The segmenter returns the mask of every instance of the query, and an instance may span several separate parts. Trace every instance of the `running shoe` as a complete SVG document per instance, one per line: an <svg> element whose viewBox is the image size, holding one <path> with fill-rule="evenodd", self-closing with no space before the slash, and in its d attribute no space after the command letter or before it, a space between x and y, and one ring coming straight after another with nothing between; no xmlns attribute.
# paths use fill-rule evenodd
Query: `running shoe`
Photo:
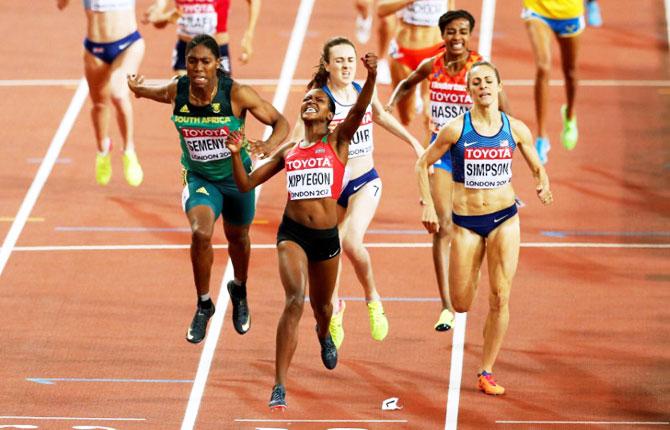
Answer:
<svg viewBox="0 0 670 430"><path fill-rule="evenodd" d="M389 64L387 59L383 59L379 60L377 67L377 74L376 83L383 85L390 85L392 82Z"/></svg>
<svg viewBox="0 0 670 430"><path fill-rule="evenodd" d="M370 39L372 26L372 17L370 14L367 18L363 18L361 15L357 15L356 20L356 37L359 42L363 44L367 43Z"/></svg>
<svg viewBox="0 0 670 430"><path fill-rule="evenodd" d="M388 320L385 314L381 301L372 301L367 303L370 325L371 336L374 340L381 341L388 335Z"/></svg>
<svg viewBox="0 0 670 430"><path fill-rule="evenodd" d="M505 391L504 387L497 384L492 373L489 373L483 370L482 373L478 375L478 389L483 392L490 395L502 395Z"/></svg>
<svg viewBox="0 0 670 430"><path fill-rule="evenodd" d="M186 339L188 342L196 344L200 342L205 338L208 321L215 312L215 308L213 304L210 308L205 308L197 307L195 315L187 332Z"/></svg>
<svg viewBox="0 0 670 430"><path fill-rule="evenodd" d="M273 388L270 400L268 405L272 411L279 410L283 411L287 408L287 404L285 399L286 393L285 387L280 384L276 384Z"/></svg>
<svg viewBox="0 0 670 430"><path fill-rule="evenodd" d="M332 339L338 351L344 339L345 334L343 328L343 315L346 307L346 303L343 300L339 300L339 305L340 309L339 312L332 315L329 326L329 331Z"/></svg>
<svg viewBox="0 0 670 430"><path fill-rule="evenodd" d="M324 339L318 338L319 342L321 346L321 358L324 365L327 369L331 370L335 368L337 364L337 349L329 332ZM318 324L316 328L318 334Z"/></svg>
<svg viewBox="0 0 670 430"><path fill-rule="evenodd" d="M454 325L455 315L451 311L447 309L443 309L441 312L438 320L434 327L436 331L441 332L447 331L451 329Z"/></svg>
<svg viewBox="0 0 670 430"><path fill-rule="evenodd" d="M549 139L545 137L537 137L535 145L540 160L543 165L548 162L548 153L551 148L551 145Z"/></svg>
<svg viewBox="0 0 670 430"><path fill-rule="evenodd" d="M247 302L246 285L244 284L240 286L236 285L232 280L227 283L227 287L233 308L232 313L232 319L234 327L238 334L244 335L250 328L250 318L248 304Z"/></svg>
<svg viewBox="0 0 670 430"><path fill-rule="evenodd" d="M96 156L95 169L95 174L96 182L100 185L107 185L111 179L112 173L111 156L109 152L105 155L101 155L99 152Z"/></svg>
<svg viewBox="0 0 670 430"><path fill-rule="evenodd" d="M124 174L125 178L129 185L136 187L142 183L143 179L143 171L136 154L134 151L125 151L123 155L123 164Z"/></svg>
<svg viewBox="0 0 670 430"><path fill-rule="evenodd" d="M603 22L600 9L598 2L595 0L587 0L586 10L587 14L587 22L589 26L594 27L601 27Z"/></svg>
<svg viewBox="0 0 670 430"><path fill-rule="evenodd" d="M563 105L561 108L561 114L563 122L563 128L561 134L561 140L563 145L566 149L570 150L574 149L577 143L578 137L577 119L574 116L571 120L567 118L567 106Z"/></svg>

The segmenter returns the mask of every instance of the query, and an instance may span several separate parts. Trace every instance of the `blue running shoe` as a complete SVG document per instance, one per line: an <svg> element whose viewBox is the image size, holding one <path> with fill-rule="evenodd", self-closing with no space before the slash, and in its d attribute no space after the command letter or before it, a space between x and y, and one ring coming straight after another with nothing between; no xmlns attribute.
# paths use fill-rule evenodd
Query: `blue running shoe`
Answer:
<svg viewBox="0 0 670 430"><path fill-rule="evenodd" d="M599 6L596 0L587 0L586 10L587 14L587 22L589 26L594 27L601 27L603 22Z"/></svg>
<svg viewBox="0 0 670 430"><path fill-rule="evenodd" d="M551 147L549 139L545 137L537 137L535 146L540 160L543 165L548 162L548 153Z"/></svg>

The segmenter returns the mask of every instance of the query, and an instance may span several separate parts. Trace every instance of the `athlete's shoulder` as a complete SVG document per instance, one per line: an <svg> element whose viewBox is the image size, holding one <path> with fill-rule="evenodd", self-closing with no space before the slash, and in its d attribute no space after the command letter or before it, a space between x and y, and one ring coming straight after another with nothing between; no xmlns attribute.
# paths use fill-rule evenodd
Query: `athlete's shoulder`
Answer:
<svg viewBox="0 0 670 430"><path fill-rule="evenodd" d="M439 132L439 136L443 142L455 144L461 136L465 119L465 114L459 115L442 127Z"/></svg>

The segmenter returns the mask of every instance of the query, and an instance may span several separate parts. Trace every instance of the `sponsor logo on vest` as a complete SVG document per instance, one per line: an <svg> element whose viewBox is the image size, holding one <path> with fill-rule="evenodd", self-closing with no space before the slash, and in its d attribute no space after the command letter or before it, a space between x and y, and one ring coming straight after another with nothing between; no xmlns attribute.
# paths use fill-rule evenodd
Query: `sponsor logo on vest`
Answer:
<svg viewBox="0 0 670 430"><path fill-rule="evenodd" d="M512 149L508 146L506 147L484 148L464 148L464 183L467 188L472 188L487 189L500 187L511 182L512 172L511 168L512 158Z"/></svg>
<svg viewBox="0 0 670 430"><path fill-rule="evenodd" d="M214 116L208 117L191 117L175 115L174 118L174 122L178 124L188 124L192 125L209 124L226 124L232 121L230 117L218 117ZM186 108L186 111L189 111L186 105L183 106L182 109ZM188 113L190 112L183 112Z"/></svg>
<svg viewBox="0 0 670 430"><path fill-rule="evenodd" d="M331 168L332 164L329 158L325 157L320 158L300 159L290 160L286 160L287 170L299 170L309 168L318 168L327 167Z"/></svg>
<svg viewBox="0 0 670 430"><path fill-rule="evenodd" d="M471 97L466 93L445 92L439 91L432 91L430 94L430 100L433 102L440 102L471 105L473 103Z"/></svg>
<svg viewBox="0 0 670 430"><path fill-rule="evenodd" d="M212 103L211 105L214 113L220 113L221 108L220 103Z"/></svg>
<svg viewBox="0 0 670 430"><path fill-rule="evenodd" d="M197 193L205 194L205 195L209 196L209 194L205 188L204 186L197 189L196 192Z"/></svg>
<svg viewBox="0 0 670 430"><path fill-rule="evenodd" d="M230 130L226 128L206 129L196 128L181 128L182 137L188 149L191 159L195 161L204 162L223 159L230 157L230 151L225 145L226 140Z"/></svg>
<svg viewBox="0 0 670 430"><path fill-rule="evenodd" d="M187 105L183 105L180 109L179 112L184 113L190 113L190 110L189 110Z"/></svg>

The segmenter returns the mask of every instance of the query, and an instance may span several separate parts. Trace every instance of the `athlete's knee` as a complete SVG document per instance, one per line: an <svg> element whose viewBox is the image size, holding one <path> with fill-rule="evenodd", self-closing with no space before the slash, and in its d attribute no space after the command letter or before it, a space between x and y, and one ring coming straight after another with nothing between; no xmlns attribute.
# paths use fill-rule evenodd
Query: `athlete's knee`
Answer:
<svg viewBox="0 0 670 430"><path fill-rule="evenodd" d="M508 307L509 303L509 298L510 296L508 291L509 289L504 290L500 289L496 289L491 292L489 298L489 306L492 311L499 311L504 309Z"/></svg>
<svg viewBox="0 0 670 430"><path fill-rule="evenodd" d="M230 244L241 246L245 246L249 244L248 228L244 227L242 228L225 228L225 234L226 238Z"/></svg>
<svg viewBox="0 0 670 430"><path fill-rule="evenodd" d="M211 241L213 233L211 228L203 226L195 226L192 230L192 244L197 247L205 247L211 245Z"/></svg>
<svg viewBox="0 0 670 430"><path fill-rule="evenodd" d="M107 100L102 99L98 99L92 103L92 108L91 108L93 112L99 112L104 110L108 107L108 103Z"/></svg>
<svg viewBox="0 0 670 430"><path fill-rule="evenodd" d="M574 64L573 65L569 65L564 67L563 70L564 77L566 81L573 82L573 83L577 81L577 70Z"/></svg>
<svg viewBox="0 0 670 430"><path fill-rule="evenodd" d="M536 65L536 77L539 79L548 79L550 75L551 69L551 65L550 61L542 61L538 61Z"/></svg>
<svg viewBox="0 0 670 430"><path fill-rule="evenodd" d="M451 236L452 222L451 216L439 217L439 230L434 234L441 239L448 238Z"/></svg>
<svg viewBox="0 0 670 430"><path fill-rule="evenodd" d="M468 312L471 306L475 296L476 288L474 287L461 289L450 288L450 297L452 304L452 306L456 312Z"/></svg>
<svg viewBox="0 0 670 430"><path fill-rule="evenodd" d="M365 251L362 240L355 238L345 238L342 242L342 250L347 256L354 257Z"/></svg>
<svg viewBox="0 0 670 430"><path fill-rule="evenodd" d="M314 300L310 300L310 304L314 312L315 316L325 318L331 318L332 314L333 307L331 302L322 303L318 303Z"/></svg>
<svg viewBox="0 0 670 430"><path fill-rule="evenodd" d="M303 309L304 302L305 300L304 293L300 291L296 291L287 294L285 300L285 310L293 314L301 314Z"/></svg>
<svg viewBox="0 0 670 430"><path fill-rule="evenodd" d="M470 304L465 297L460 297L456 295L456 296L451 297L452 305L453 308L455 312L463 313L464 312L468 312L470 307Z"/></svg>

